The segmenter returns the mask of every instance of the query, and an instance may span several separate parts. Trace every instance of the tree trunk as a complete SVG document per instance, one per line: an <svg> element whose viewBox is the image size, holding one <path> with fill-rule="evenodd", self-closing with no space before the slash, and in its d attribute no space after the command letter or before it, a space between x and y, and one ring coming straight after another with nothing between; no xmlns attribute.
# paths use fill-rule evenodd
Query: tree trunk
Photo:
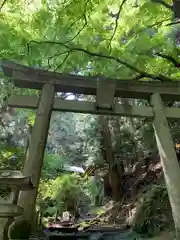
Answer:
<svg viewBox="0 0 180 240"><path fill-rule="evenodd" d="M103 138L104 146L103 146L105 150L106 154L106 159L108 163L108 169L109 181L112 191L112 198L114 201L118 201L120 200L122 195L121 188L121 177L119 174L119 172L117 166L114 162L114 158L113 151L112 147L111 136L108 123L108 118L104 116L100 116L100 120L101 132Z"/></svg>
<svg viewBox="0 0 180 240"><path fill-rule="evenodd" d="M109 182L109 175L107 174L103 177L104 187L104 196L107 197L112 197L112 189Z"/></svg>
<svg viewBox="0 0 180 240"><path fill-rule="evenodd" d="M180 0L173 0L173 4L174 18L175 21L179 21L180 19ZM178 47L180 47L180 31L179 24L176 24L175 40L177 48Z"/></svg>

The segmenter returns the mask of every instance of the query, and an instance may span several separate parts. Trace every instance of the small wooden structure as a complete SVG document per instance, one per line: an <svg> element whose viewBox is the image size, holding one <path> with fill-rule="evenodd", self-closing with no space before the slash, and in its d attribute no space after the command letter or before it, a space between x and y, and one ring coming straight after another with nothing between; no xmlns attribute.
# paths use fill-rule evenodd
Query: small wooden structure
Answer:
<svg viewBox="0 0 180 240"><path fill-rule="evenodd" d="M168 125L167 118L174 119L180 119L180 109L164 107L163 100L169 100L180 101L180 82L168 82L164 83L156 81L133 81L133 82L93 77L80 76L56 73L24 66L8 61L2 61L2 66L5 76L10 77L16 87L40 90L41 92L40 96L10 96L8 103L9 107L37 109L35 123L32 131L31 140L28 157L25 163L23 174L26 176L31 176L34 187L30 194L26 191L21 191L18 203L24 210L25 217L32 223L35 206L38 186L48 132L51 115L52 111L60 111L86 113L108 115L134 117L151 119L153 124L160 156L164 172L169 174L165 174L165 178L172 208L176 228L180 230L180 198L180 190L179 186L180 178L180 168L177 159ZM76 94L96 95L96 102L65 100L55 97L55 92L70 92ZM120 104L115 101L116 97L125 98L144 99L149 100L149 106L143 106L124 104Z"/></svg>

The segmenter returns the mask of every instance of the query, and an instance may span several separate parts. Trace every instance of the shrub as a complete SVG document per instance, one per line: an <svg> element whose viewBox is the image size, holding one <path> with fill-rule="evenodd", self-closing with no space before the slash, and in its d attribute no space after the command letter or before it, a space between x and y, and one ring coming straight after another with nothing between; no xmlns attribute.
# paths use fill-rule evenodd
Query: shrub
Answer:
<svg viewBox="0 0 180 240"><path fill-rule="evenodd" d="M60 213L62 213L64 211L69 211L73 213L76 213L78 206L78 205L80 198L81 192L81 188L80 179L78 175L74 174L65 174L55 179L52 183L52 187L51 191L53 192L53 196L56 200L57 204L57 208L59 212Z"/></svg>
<svg viewBox="0 0 180 240"><path fill-rule="evenodd" d="M169 226L169 223L172 222L172 217L170 205L167 190L165 185L153 185L151 189L146 193L144 194L142 202L137 206L137 210L133 230L141 234L145 234L149 236L152 236L159 233L161 231L162 231Z"/></svg>

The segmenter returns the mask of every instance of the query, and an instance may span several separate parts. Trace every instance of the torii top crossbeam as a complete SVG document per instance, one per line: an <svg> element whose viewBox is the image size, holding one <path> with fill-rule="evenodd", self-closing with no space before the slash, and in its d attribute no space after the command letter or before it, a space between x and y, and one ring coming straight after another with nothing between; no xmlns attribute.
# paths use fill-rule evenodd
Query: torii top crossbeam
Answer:
<svg viewBox="0 0 180 240"><path fill-rule="evenodd" d="M36 69L31 67L24 66L7 60L2 60L1 65L5 76L11 77L13 82L15 86L20 88L41 89L45 83L52 83L55 87L55 92L70 92L76 94L97 95L97 82L103 83L103 85L110 83L115 85L115 97L130 98L145 99L149 99L150 94L158 92L164 100L173 100L177 101L180 100L180 82L168 82L164 83L157 81L132 81L113 79L108 79L95 77L83 76L67 74L56 73L40 69Z"/></svg>

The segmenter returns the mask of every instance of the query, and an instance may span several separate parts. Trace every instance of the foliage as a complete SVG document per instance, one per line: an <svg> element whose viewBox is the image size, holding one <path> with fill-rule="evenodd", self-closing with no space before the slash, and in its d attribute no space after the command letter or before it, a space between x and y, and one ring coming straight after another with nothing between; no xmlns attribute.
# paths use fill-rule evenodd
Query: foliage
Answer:
<svg viewBox="0 0 180 240"><path fill-rule="evenodd" d="M55 178L63 171L65 163L67 162L66 159L65 159L60 155L55 154L46 152L44 158L43 166L42 171L42 178L45 179L53 179Z"/></svg>
<svg viewBox="0 0 180 240"><path fill-rule="evenodd" d="M64 159L70 164L77 165L75 164L81 165L85 163L86 161L91 162L98 156L98 141L97 137L95 124L96 118L93 116L82 114L67 113L63 113L57 114L57 113L52 116L47 145L47 151L58 155Z"/></svg>
<svg viewBox="0 0 180 240"><path fill-rule="evenodd" d="M97 208L90 210L90 212L91 214L100 215L104 214L106 212L105 209L98 207Z"/></svg>
<svg viewBox="0 0 180 240"><path fill-rule="evenodd" d="M134 0L120 2L107 0L102 2L94 0L80 1L42 1L44 2L33 1L28 5L22 0L18 2L16 0L12 7L11 1L6 1L6 4L2 7L0 24L2 36L3 36L0 47L1 51L1 58L11 59L21 63L36 67L41 67L52 70L68 72L76 72L87 75L91 74L104 75L107 77L133 77L137 74L139 78L150 77L154 79L165 80L170 77L176 79L179 77L179 72L175 64L166 57L168 54L178 61L178 50L174 43L175 33L171 25L167 25L171 22L172 11L160 3L158 4L153 1L141 1L135 5Z"/></svg>
<svg viewBox="0 0 180 240"><path fill-rule="evenodd" d="M23 162L24 158L24 154L23 149L5 144L0 144L0 169L6 169L15 170L22 169ZM11 190L9 187L0 186L0 201L3 201L8 200Z"/></svg>
<svg viewBox="0 0 180 240"><path fill-rule="evenodd" d="M86 181L84 182L83 187L84 190L87 195L90 199L91 205L95 205L99 203L96 202L96 198L98 195L100 199L103 199L104 194L103 190L103 186L100 181L95 181L92 177L88 177Z"/></svg>
<svg viewBox="0 0 180 240"><path fill-rule="evenodd" d="M0 146L1 151L0 152L0 160L1 158L0 165L0 169L21 169L22 167L24 156L24 150L21 148L16 147L8 145L2 144Z"/></svg>
<svg viewBox="0 0 180 240"><path fill-rule="evenodd" d="M43 200L48 198L56 200L56 206L59 213L61 213L64 211L69 211L76 212L80 198L81 188L80 180L81 180L78 175L74 174L63 174L62 176L58 177L55 179L48 182L41 182L40 187L40 195L42 192L43 196ZM53 209L49 209L50 211Z"/></svg>
<svg viewBox="0 0 180 240"><path fill-rule="evenodd" d="M156 143L153 129L152 124L146 121L147 120L138 119L134 119L125 117L121 117L120 119L117 117L111 117L109 122L111 131L112 140L112 144L116 150L116 154L120 154L121 158L124 158L126 165L129 159L131 161L134 163L137 160L142 156L146 155L147 152L152 152L156 151Z"/></svg>
<svg viewBox="0 0 180 240"><path fill-rule="evenodd" d="M56 179L52 187L53 195L53 196L56 200L59 212L62 208L62 202L64 205L64 209L68 210L66 211L71 211L75 213L77 209L78 203L80 199L80 195L81 191L80 186L78 183L80 180L78 176L74 174L66 174L61 177Z"/></svg>
<svg viewBox="0 0 180 240"><path fill-rule="evenodd" d="M172 223L172 216L170 212L170 205L167 190L165 185L153 185L151 189L149 189L147 193L143 196L143 200L142 201L137 208L136 218L135 221L134 226L134 230L139 233L144 234L151 236L158 234L160 231L164 230L168 227L170 227L170 223Z"/></svg>

